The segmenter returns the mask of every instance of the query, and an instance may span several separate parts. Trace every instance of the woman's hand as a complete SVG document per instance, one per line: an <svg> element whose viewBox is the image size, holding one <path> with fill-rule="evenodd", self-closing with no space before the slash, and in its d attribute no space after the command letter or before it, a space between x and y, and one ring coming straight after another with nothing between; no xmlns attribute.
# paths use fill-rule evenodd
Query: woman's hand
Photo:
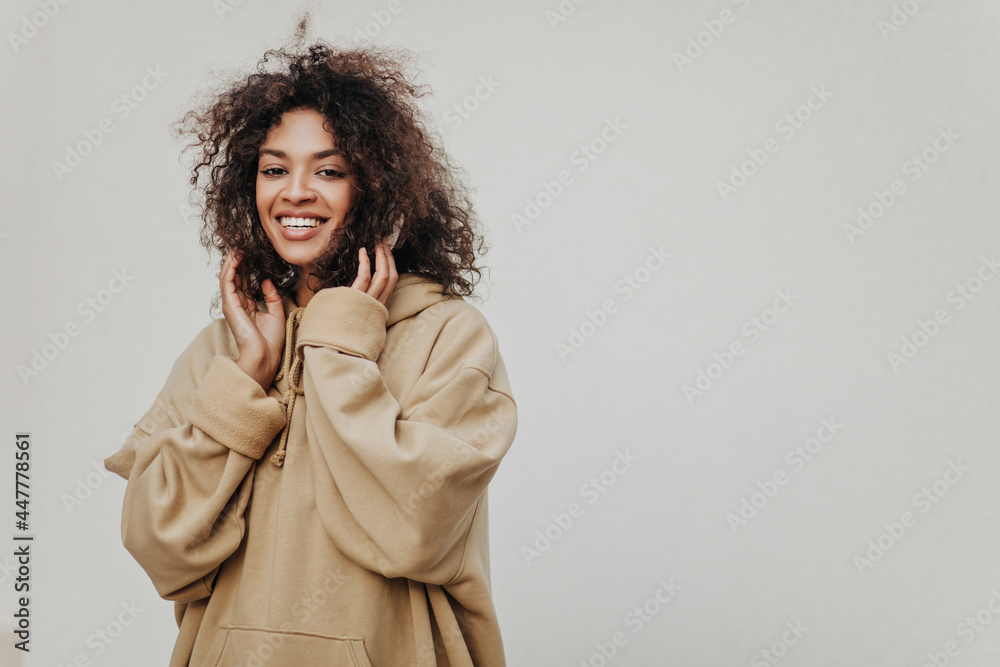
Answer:
<svg viewBox="0 0 1000 667"><path fill-rule="evenodd" d="M376 270L373 278L370 273L370 262L364 247L359 250L359 258L358 277L350 287L363 291L379 301L386 306L396 284L398 276L393 257L387 241L383 241L376 249Z"/></svg>
<svg viewBox="0 0 1000 667"><path fill-rule="evenodd" d="M235 272L242 255L235 248L227 254L220 275L220 283L223 313L236 341L239 351L238 366L261 385L265 391L269 388L280 365L285 339L285 315L282 301L272 281L266 278L261 285L267 307L267 312L258 311L256 303L242 293L246 282Z"/></svg>

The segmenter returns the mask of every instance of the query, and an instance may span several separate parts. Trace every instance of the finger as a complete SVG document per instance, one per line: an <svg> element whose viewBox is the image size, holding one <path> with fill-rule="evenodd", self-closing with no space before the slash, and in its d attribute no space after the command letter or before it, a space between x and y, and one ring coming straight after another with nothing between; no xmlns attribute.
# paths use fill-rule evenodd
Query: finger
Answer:
<svg viewBox="0 0 1000 667"><path fill-rule="evenodd" d="M235 268L238 261L232 252L226 257L220 277L223 314L235 337L239 340L247 340L252 334L253 330L247 313L237 292L236 283L237 278Z"/></svg>
<svg viewBox="0 0 1000 667"><path fill-rule="evenodd" d="M369 294L378 300L381 296L387 276L386 260L384 255L385 247L385 241L377 245L375 252L376 258L376 269L372 280L368 290Z"/></svg>
<svg viewBox="0 0 1000 667"><path fill-rule="evenodd" d="M235 300L234 303L240 307L243 311L248 311L248 307L247 298L245 293L246 287L246 283L241 271L239 271L239 259L235 258L231 265L231 280L233 295Z"/></svg>
<svg viewBox="0 0 1000 667"><path fill-rule="evenodd" d="M386 242L384 245L384 253L385 260L384 267L386 271L386 281L380 297L380 299L386 307L398 280L398 275L390 245Z"/></svg>
<svg viewBox="0 0 1000 667"><path fill-rule="evenodd" d="M234 321L234 312L239 309L235 293L235 288L233 282L234 265L232 253L228 253L224 262L219 277L220 284L221 302L224 317L231 323Z"/></svg>
<svg viewBox="0 0 1000 667"><path fill-rule="evenodd" d="M257 311L257 303L248 293L248 283L243 271L239 271L239 265L243 257L240 251L236 250L232 261L233 273L232 284L237 305L250 317Z"/></svg>
<svg viewBox="0 0 1000 667"><path fill-rule="evenodd" d="M226 314L228 306L227 299L226 280L226 276L228 269L230 257L230 253L227 253L220 269L219 278L218 277L221 299L221 303L224 315Z"/></svg>
<svg viewBox="0 0 1000 667"><path fill-rule="evenodd" d="M262 284L268 313L284 320L285 316L283 303L277 290L273 283L270 279L266 279Z"/></svg>
<svg viewBox="0 0 1000 667"><path fill-rule="evenodd" d="M359 249L359 259L358 276L352 286L363 291L367 292L370 279L370 265L365 248L363 247Z"/></svg>
<svg viewBox="0 0 1000 667"><path fill-rule="evenodd" d="M220 273L220 284L222 292L223 304L231 308L238 305L237 284L238 277L236 271L237 261L232 253L229 253L223 265L223 269Z"/></svg>
<svg viewBox="0 0 1000 667"><path fill-rule="evenodd" d="M386 253L387 263L389 270L390 282L395 283L398 278L398 274L393 255L391 246L386 243Z"/></svg>
<svg viewBox="0 0 1000 667"><path fill-rule="evenodd" d="M387 277L387 272L385 254L385 243L383 242L376 247L376 272L366 293L381 302L385 303L384 294Z"/></svg>
<svg viewBox="0 0 1000 667"><path fill-rule="evenodd" d="M242 308L249 314L256 310L256 303L247 293L247 279L238 268L235 271L235 278L234 282L236 289L236 293Z"/></svg>
<svg viewBox="0 0 1000 667"><path fill-rule="evenodd" d="M234 263L231 251L227 255L224 261L219 275L220 287L223 297L223 303L225 304L230 296L232 290L230 286L234 267Z"/></svg>

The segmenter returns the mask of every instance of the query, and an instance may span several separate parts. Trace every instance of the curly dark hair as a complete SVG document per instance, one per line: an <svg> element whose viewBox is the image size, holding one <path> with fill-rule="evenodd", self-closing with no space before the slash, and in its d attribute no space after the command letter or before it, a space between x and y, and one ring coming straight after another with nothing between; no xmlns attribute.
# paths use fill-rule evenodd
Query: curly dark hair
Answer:
<svg viewBox="0 0 1000 667"><path fill-rule="evenodd" d="M403 220L393 251L398 273L418 272L443 285L443 291L470 297L481 275L475 256L488 252L461 171L452 164L415 100L427 93L404 76L413 54L403 49L368 45L339 49L320 39L308 47L268 49L258 63L256 72L225 85L222 93L212 93L207 103L187 112L171 126L176 136L192 135L196 139L183 149L199 148L190 180L195 192L203 191L203 201L193 202L202 213L201 243L210 253L213 246L224 255L234 248L244 253L239 268L251 299L262 300L261 282L270 277L280 295L294 295L300 270L279 257L262 227L256 205L256 177L259 150L269 130L277 124L286 110L312 109L324 115L354 176L355 188L351 206L342 226L333 232L327 251L316 260L312 290L351 284L357 276L359 248L365 247L374 269L374 249L394 231L396 221ZM300 21L296 33L301 44L308 23L308 15ZM266 67L273 58L279 62L275 72ZM213 310L221 295L216 293L212 306Z"/></svg>

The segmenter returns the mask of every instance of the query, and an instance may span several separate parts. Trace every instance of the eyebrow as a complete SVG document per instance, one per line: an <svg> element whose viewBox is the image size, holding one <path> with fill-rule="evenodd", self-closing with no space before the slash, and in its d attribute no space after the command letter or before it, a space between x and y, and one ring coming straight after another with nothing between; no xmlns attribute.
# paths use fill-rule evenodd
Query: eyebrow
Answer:
<svg viewBox="0 0 1000 667"><path fill-rule="evenodd" d="M312 154L312 158L317 160L332 156L345 157L343 153L337 149L329 149ZM272 155L280 159L287 159L288 155L283 151L268 148L264 148L259 151L259 156L268 155Z"/></svg>

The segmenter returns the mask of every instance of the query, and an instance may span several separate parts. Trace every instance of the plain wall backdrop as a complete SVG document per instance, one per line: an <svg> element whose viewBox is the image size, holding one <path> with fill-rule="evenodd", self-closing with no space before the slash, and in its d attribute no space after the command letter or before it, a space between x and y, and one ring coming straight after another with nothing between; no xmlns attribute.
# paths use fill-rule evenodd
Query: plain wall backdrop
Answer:
<svg viewBox="0 0 1000 667"><path fill-rule="evenodd" d="M218 263L198 245L199 220L188 209L188 158L167 127L222 75L252 68L265 49L287 43L301 7L313 9L312 37L342 45L365 38L412 49L418 57L417 80L434 91L420 102L437 121L448 152L467 173L492 248L477 304L497 334L519 407L518 436L490 486L492 582L510 665L842 666L996 665L1000 652L1000 459L997 455L1000 288L997 161L1000 4L989 0L608 2L572 0L466 3L455 0L283 3L231 0L138 3L119 0L16 0L4 3L3 216L0 239L3 274L3 447L0 451L0 598L3 665L165 665L177 633L172 609L121 545L120 518L125 482L100 467L150 406L179 354L208 322ZM14 434L31 432L31 654L11 651L15 577Z"/></svg>

